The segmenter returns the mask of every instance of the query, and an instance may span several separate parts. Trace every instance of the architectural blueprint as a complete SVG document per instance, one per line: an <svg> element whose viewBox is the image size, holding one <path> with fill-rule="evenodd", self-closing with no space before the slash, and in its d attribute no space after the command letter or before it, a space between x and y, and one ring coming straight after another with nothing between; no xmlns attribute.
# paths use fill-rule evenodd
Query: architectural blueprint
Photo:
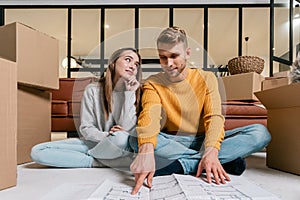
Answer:
<svg viewBox="0 0 300 200"><path fill-rule="evenodd" d="M233 180L225 184L218 185L214 184L209 184L202 180L193 176L172 174L174 175L167 176L155 177L153 180L153 188L142 187L136 195L131 195L132 186L124 184L116 183L107 180L102 183L88 199L89 200L97 200L101 199L106 200L177 200L235 200L233 199L242 200L280 200L276 196L262 189L253 183L249 182L245 180L239 181L239 179Z"/></svg>

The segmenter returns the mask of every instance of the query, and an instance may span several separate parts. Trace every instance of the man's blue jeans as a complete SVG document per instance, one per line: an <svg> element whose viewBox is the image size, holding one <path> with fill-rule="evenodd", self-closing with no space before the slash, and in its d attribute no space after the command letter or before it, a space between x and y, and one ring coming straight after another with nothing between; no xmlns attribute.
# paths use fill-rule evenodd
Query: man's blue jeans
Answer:
<svg viewBox="0 0 300 200"><path fill-rule="evenodd" d="M156 147L154 151L156 159L156 168L158 169L167 165L174 160L178 160L181 164L185 174L195 174L197 171L199 162L204 152L204 148L202 147L204 140L204 136L195 137L191 136L179 136L166 134L162 132L158 134L157 143ZM244 158L255 152L259 151L266 146L271 141L271 137L266 127L260 124L254 124L230 130L225 131L225 138L221 145L221 148L219 152L219 159L222 164L232 161L239 157ZM136 137L130 137L129 141L131 146L135 152L138 152L138 148L137 141ZM165 163L158 163L161 159ZM167 159L170 162L166 162Z"/></svg>

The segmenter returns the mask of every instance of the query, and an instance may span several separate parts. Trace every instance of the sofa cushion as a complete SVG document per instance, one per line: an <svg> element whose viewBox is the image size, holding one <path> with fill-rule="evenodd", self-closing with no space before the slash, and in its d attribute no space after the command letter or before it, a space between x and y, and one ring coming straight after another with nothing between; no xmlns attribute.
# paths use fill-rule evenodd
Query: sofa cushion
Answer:
<svg viewBox="0 0 300 200"><path fill-rule="evenodd" d="M227 117L228 116L235 116L233 115L242 116L246 116L244 117L251 116L256 116L254 117L261 116L267 116L267 111L262 105L260 102L251 102L233 101L228 101L226 102L222 102L222 107L223 115Z"/></svg>
<svg viewBox="0 0 300 200"><path fill-rule="evenodd" d="M65 125L66 127L66 118L68 117L61 117L57 116L57 117L52 116L51 119L51 130L52 132L59 131L64 131L66 130Z"/></svg>
<svg viewBox="0 0 300 200"><path fill-rule="evenodd" d="M228 130L248 125L257 123L262 124L266 126L267 124L267 110L263 107L261 103L257 101L225 101L227 102L222 102L222 108L223 114L225 117L225 130Z"/></svg>
<svg viewBox="0 0 300 200"><path fill-rule="evenodd" d="M67 101L59 100L52 100L51 107L51 115L54 116L66 116L64 117L68 116L68 106Z"/></svg>
<svg viewBox="0 0 300 200"><path fill-rule="evenodd" d="M225 130L229 130L243 126L249 125L252 124L257 124L255 123L261 124L267 126L267 118L263 118L259 119L255 118L234 118L236 119L230 118L226 118L225 123Z"/></svg>
<svg viewBox="0 0 300 200"><path fill-rule="evenodd" d="M96 80L95 79L94 77L88 77L86 78L60 78L59 81L59 90L52 90L52 99L57 100L67 100L65 101L72 100L81 100L85 87L90 83Z"/></svg>
<svg viewBox="0 0 300 200"><path fill-rule="evenodd" d="M53 132L62 131L77 131L80 124L80 118L76 117L73 118L69 117L52 117L51 120L51 129Z"/></svg>
<svg viewBox="0 0 300 200"><path fill-rule="evenodd" d="M71 101L68 101L68 116L72 117L74 116L79 117L80 115L81 101L77 100L72 100L74 101L69 100Z"/></svg>

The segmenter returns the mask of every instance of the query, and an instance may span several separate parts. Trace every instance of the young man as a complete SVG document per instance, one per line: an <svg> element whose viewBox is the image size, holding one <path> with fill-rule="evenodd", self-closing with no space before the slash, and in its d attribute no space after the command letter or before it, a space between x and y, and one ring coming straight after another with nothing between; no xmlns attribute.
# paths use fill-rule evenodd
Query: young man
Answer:
<svg viewBox="0 0 300 200"><path fill-rule="evenodd" d="M217 79L213 73L187 67L187 60L190 56L191 50L188 46L185 31L177 27L171 27L162 31L157 40L157 47L161 65L163 72L149 77L146 81L143 88L142 105L142 111L138 119L137 138L131 137L130 144L134 150L138 153L130 168L134 174L136 184L131 194L136 194L147 178L148 187L152 187L152 179L154 175L165 175L174 173L187 174L195 174L198 178L205 169L207 182L211 183L213 179L216 184L225 183L230 180L228 173L239 175L245 170L245 162L243 158L265 147L271 139L268 131L263 125L257 124L243 127L224 132L224 118L221 113L221 101L218 89Z"/></svg>

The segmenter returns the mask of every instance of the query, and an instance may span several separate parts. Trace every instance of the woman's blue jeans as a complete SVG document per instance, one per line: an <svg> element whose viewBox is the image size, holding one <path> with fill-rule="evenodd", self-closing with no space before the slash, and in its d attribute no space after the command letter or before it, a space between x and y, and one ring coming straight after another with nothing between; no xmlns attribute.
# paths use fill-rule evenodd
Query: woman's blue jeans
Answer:
<svg viewBox="0 0 300 200"><path fill-rule="evenodd" d="M158 169L163 167L169 164L174 160L178 160L181 164L185 174L195 174L197 171L199 162L204 152L204 148L202 147L204 140L204 136L195 137L191 136L179 136L166 134L162 132L158 134L157 143L155 150L154 149L156 160L156 168ZM225 137L223 141L218 155L221 163L226 163L234 160L239 157L244 158L255 152L259 151L266 146L271 141L271 137L266 127L260 124L254 124L230 130L225 131ZM136 137L130 137L129 141L131 146L136 153L138 150L137 140ZM166 162L167 159L170 162Z"/></svg>
<svg viewBox="0 0 300 200"><path fill-rule="evenodd" d="M130 151L128 143L129 134L123 131L119 131L115 132L115 136L110 136L98 143L83 140L76 138L55 141L38 144L33 147L31 151L31 157L34 162L44 165L58 167L83 168L88 168L93 167L93 163L95 159L105 161L104 163L108 163L107 160L111 160L130 155ZM113 165L117 165L117 159L115 161Z"/></svg>

